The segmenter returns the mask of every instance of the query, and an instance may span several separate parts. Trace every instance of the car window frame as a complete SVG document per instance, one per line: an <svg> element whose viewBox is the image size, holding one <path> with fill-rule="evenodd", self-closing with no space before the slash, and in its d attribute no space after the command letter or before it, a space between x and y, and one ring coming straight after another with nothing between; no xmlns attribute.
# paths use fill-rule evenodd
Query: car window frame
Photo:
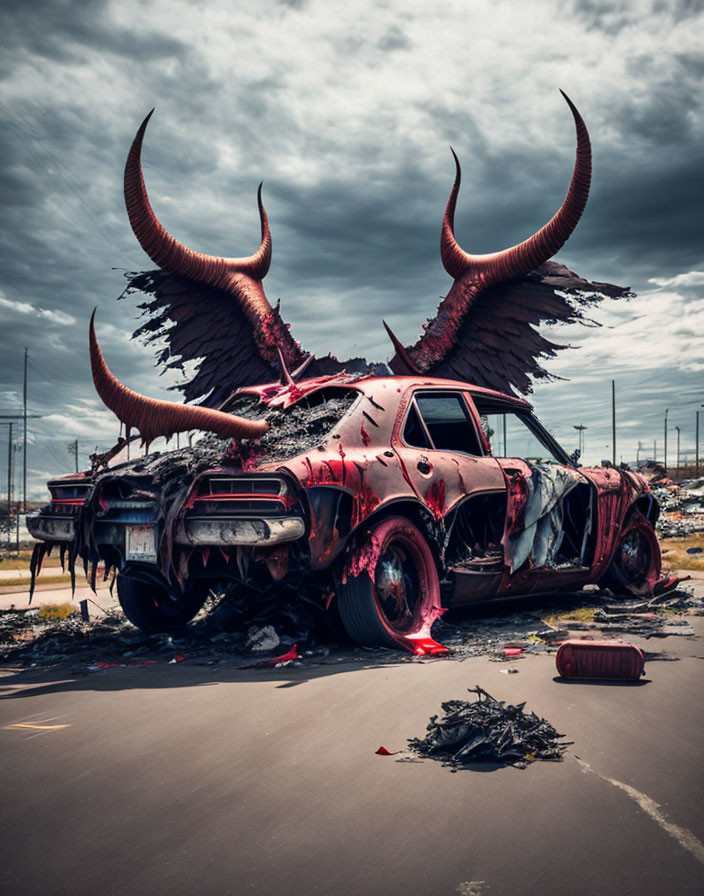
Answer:
<svg viewBox="0 0 704 896"><path fill-rule="evenodd" d="M487 450L483 434L478 427L469 397L466 391L460 388L456 389L450 388L425 388L417 388L412 392L403 416L399 430L399 441L406 448L418 451L437 451L464 454L469 457L485 457L491 454ZM416 403L416 395L456 395L460 399L468 420L473 429L478 446L483 453L475 454L457 449L449 449L436 447L422 414ZM421 447L408 444L405 439L405 431L412 408L417 415L424 433L431 447Z"/></svg>
<svg viewBox="0 0 704 896"><path fill-rule="evenodd" d="M483 413L512 414L520 419L530 431L557 460L561 465L577 469L569 454L562 447L536 416L530 406L521 407L509 402L503 402L499 399L490 398L486 400L495 406L490 410ZM473 396L474 402L478 398L481 405L483 396ZM479 407L475 404L477 412L481 418L482 412ZM499 460L503 455L495 455L492 450L491 455Z"/></svg>

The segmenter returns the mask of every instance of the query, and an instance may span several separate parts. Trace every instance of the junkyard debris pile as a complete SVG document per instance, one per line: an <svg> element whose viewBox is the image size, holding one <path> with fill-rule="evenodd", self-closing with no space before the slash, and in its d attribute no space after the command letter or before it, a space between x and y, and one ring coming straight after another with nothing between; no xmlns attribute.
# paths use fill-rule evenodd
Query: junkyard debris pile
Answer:
<svg viewBox="0 0 704 896"><path fill-rule="evenodd" d="M685 480L679 485L666 479L653 483L654 494L661 506L662 512L656 527L658 534L661 538L674 537L684 537L695 532L704 531L704 478Z"/></svg>
<svg viewBox="0 0 704 896"><path fill-rule="evenodd" d="M495 762L524 768L534 760L562 761L563 754L570 742L559 743L565 735L558 734L551 724L534 713L524 713L525 702L515 706L497 700L477 685L468 691L477 695L477 701L450 700L441 704L445 716L438 722L438 716L431 717L425 738L416 738L409 740L410 749L424 756L441 759L456 769L479 761Z"/></svg>

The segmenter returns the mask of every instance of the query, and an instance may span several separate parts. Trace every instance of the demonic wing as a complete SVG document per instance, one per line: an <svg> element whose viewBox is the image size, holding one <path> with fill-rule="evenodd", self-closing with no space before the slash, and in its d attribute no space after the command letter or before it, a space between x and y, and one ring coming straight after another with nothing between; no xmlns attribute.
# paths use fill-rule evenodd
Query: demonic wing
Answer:
<svg viewBox="0 0 704 896"><path fill-rule="evenodd" d="M200 399L199 405L156 401L129 390L111 374L101 354L91 319L90 346L94 382L103 401L128 428L137 427L144 441L190 429L203 429L238 438L257 438L267 427L216 410L240 386L270 383L282 375L285 389L296 386L288 368L307 369L308 376L371 372L363 359L341 362L330 356L320 359L303 353L276 309L269 304L261 284L271 260L271 235L259 188L258 196L262 243L251 257L219 258L190 250L168 233L156 218L146 193L141 164L141 147L151 112L142 124L131 146L125 169L125 199L130 222L141 246L160 270L132 276L127 292L139 290L152 297L141 306L149 318L134 334L150 341L167 341L157 361L168 368L196 361L196 373L190 381L180 385L188 402ZM389 330L396 352L390 364L395 373L426 374L474 383L510 393L531 392L531 379L551 376L540 363L562 348L538 333L537 324L583 320L585 309L608 295L616 298L631 295L626 288L583 280L563 266L549 261L570 236L586 205L591 177L591 150L587 128L572 102L563 94L572 112L577 132L577 158L568 194L555 216L533 236L508 250L481 256L467 254L454 238L454 213L462 175L456 155L456 178L443 218L441 249L442 262L455 281L419 340L406 349Z"/></svg>
<svg viewBox="0 0 704 896"><path fill-rule="evenodd" d="M281 374L281 363L290 371L305 362L306 355L291 335L279 312L279 307L272 308L265 294L262 281L270 266L272 245L268 219L262 203L262 186L257 190L261 228L261 244L252 256L241 258L220 258L189 250L164 229L152 209L145 187L141 162L142 142L153 109L142 124L132 144L125 167L124 188L126 206L132 228L143 250L161 270L132 275L125 293L140 291L152 297L139 306L149 318L133 335L149 341L166 340L166 346L156 358L161 366L183 368L184 362L196 362L196 372L191 380L176 387L182 389L186 400L217 408L238 387L275 381ZM315 359L308 356L308 375L319 375L339 372L344 366L334 358Z"/></svg>
<svg viewBox="0 0 704 896"><path fill-rule="evenodd" d="M454 279L454 284L440 305L436 317L425 324L423 336L411 347L406 349L388 330L397 351L389 366L397 373L420 373L460 380L512 394L532 392L531 378L551 378L540 362L567 346L557 345L538 333L536 326L542 323L571 322L584 319L584 310L607 296L618 298L634 295L626 288L583 280L564 266L549 260L564 244L578 223L587 201L591 178L591 147L587 129L579 113L564 92L575 122L577 138L576 161L570 186L563 204L551 220L529 239L507 250L487 255L470 255L459 246L454 235L454 215L461 177L460 165L455 153L456 177L444 215L441 238L441 255L444 267Z"/></svg>

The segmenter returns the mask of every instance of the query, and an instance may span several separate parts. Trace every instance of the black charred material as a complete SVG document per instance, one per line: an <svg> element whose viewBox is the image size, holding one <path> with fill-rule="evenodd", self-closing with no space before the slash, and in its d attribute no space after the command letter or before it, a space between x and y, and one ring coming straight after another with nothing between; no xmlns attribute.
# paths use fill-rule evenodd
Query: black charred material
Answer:
<svg viewBox="0 0 704 896"><path fill-rule="evenodd" d="M478 696L475 702L453 700L442 703L444 718L431 717L425 738L408 740L410 748L421 755L443 760L456 769L480 761L513 765L522 769L534 760L562 761L568 743L557 742L565 735L558 734L553 726L533 713L524 713L525 702L513 707L495 699L480 687L468 690Z"/></svg>
<svg viewBox="0 0 704 896"><path fill-rule="evenodd" d="M308 451L321 443L332 429L342 418L359 396L355 391L343 392L338 389L317 391L287 409L269 408L259 402L256 397L247 395L237 396L225 405L225 409L230 413L250 419L265 419L269 426L268 431L254 443L243 441L243 454L255 456L258 463L267 463L286 460Z"/></svg>

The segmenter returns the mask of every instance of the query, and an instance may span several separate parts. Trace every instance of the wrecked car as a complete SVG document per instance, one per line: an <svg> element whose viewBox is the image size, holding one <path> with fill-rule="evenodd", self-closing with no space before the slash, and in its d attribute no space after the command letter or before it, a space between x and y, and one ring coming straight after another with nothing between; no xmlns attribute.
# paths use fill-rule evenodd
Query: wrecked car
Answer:
<svg viewBox="0 0 704 896"><path fill-rule="evenodd" d="M93 470L49 482L52 503L27 519L30 531L39 541L31 565L35 573L46 550L57 545L73 574L80 559L95 586L98 562L117 573L117 592L127 618L146 631L184 626L199 611L211 590L247 592L253 601L272 589L292 587L321 606L337 609L350 636L361 644L399 645L420 653L437 650L429 630L444 608L506 595L557 591L597 582L619 591L649 591L660 574L660 553L653 529L659 508L644 478L613 468L579 468L538 421L524 397L533 379L550 377L541 362L562 349L539 332L537 325L584 320L585 310L603 299L633 296L627 288L587 281L551 259L569 237L585 208L591 180L591 151L586 125L566 96L576 126L577 154L569 191L554 217L524 243L486 256L463 251L454 235L454 216L462 172L455 154L455 179L442 222L441 259L454 282L414 346L404 346L385 323L395 353L387 365L312 355L301 347L262 287L271 259L271 233L259 186L260 246L249 258L221 258L190 250L164 229L151 207L142 174L141 149L150 113L140 127L126 160L124 188L128 216L137 240L159 269L131 275L126 294L141 293L144 321L134 335L159 346L158 364L169 369L191 363L192 378L180 384L186 404L150 399L124 386L108 369L90 319L90 356L95 389L126 429L114 449L94 459ZM201 432L189 448L148 454L154 438ZM147 447L147 455L127 462L122 453L135 429Z"/></svg>
<svg viewBox="0 0 704 896"><path fill-rule="evenodd" d="M34 537L73 546L77 529L87 531L93 559L118 570L117 593L127 617L142 629L159 630L186 623L199 611L210 589L247 588L255 593L291 579L321 601L335 599L346 630L357 643L428 647L431 625L444 608L501 596L571 589L599 581L619 592L652 588L660 573L660 553L653 529L659 510L646 482L636 474L612 468L577 468L532 412L527 401L476 386L436 378L332 376L286 385L276 384L239 390L223 410L269 427L259 439L232 441L211 434L189 448L124 462L92 478L73 476L51 482L52 503L29 520Z"/></svg>

